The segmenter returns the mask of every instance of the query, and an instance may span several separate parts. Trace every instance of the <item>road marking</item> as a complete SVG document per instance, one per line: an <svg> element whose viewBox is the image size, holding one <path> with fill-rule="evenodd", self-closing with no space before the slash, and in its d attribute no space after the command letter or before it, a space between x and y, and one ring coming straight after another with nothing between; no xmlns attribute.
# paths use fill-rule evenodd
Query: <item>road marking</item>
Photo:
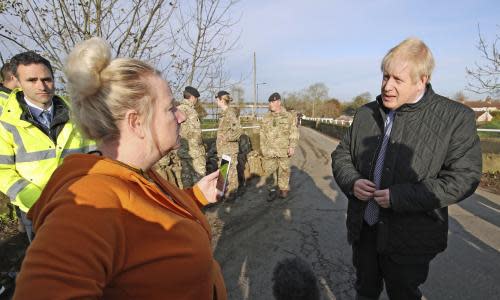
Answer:
<svg viewBox="0 0 500 300"><path fill-rule="evenodd" d="M322 285L325 290L327 298L331 300L336 300L336 298L335 296L329 287L327 282L324 277L320 277L319 281L321 285Z"/></svg>
<svg viewBox="0 0 500 300"><path fill-rule="evenodd" d="M500 210L497 209L486 204L479 201L477 203L486 207L498 213L500 213Z"/></svg>
<svg viewBox="0 0 500 300"><path fill-rule="evenodd" d="M454 205L449 208L451 217L455 216L454 220L461 225L463 230L471 234L478 239L487 245L499 251L500 251L500 232L499 228L495 225L490 223L471 213L457 205ZM474 222L470 222L471 218ZM461 217L457 217L458 214Z"/></svg>
<svg viewBox="0 0 500 300"><path fill-rule="evenodd" d="M250 279L247 274L247 261L248 257L246 257L241 267L240 274L238 281L238 284L240 288L243 299L249 299Z"/></svg>

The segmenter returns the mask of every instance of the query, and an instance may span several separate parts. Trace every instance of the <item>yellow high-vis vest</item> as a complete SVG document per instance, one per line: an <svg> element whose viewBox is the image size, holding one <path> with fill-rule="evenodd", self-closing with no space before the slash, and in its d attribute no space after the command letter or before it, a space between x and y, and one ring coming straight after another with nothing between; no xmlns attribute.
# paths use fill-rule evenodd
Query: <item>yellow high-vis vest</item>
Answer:
<svg viewBox="0 0 500 300"><path fill-rule="evenodd" d="M8 98L9 98L10 92L10 90L8 93L8 89L4 87L0 83L0 113L1 115L2 108L5 103L6 103Z"/></svg>
<svg viewBox="0 0 500 300"><path fill-rule="evenodd" d="M58 133L55 141L39 128L27 108L23 109L17 98L25 97L20 90L14 90L9 96L0 111L0 191L8 195L12 202L25 212L38 200L42 190L57 167L61 164L64 157L73 153L86 153L95 149L95 143L84 138L69 119L69 107L62 98L55 96L53 100L53 105L57 104L54 117L60 116L67 121L57 127Z"/></svg>

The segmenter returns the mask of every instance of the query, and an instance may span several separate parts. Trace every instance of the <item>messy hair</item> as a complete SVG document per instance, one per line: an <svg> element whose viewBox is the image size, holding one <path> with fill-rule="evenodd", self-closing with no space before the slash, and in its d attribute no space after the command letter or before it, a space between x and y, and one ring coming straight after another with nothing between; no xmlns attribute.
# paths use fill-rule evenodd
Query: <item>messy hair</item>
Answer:
<svg viewBox="0 0 500 300"><path fill-rule="evenodd" d="M429 82L435 65L432 53L424 42L417 38L408 38L403 41L392 49L390 49L383 59L381 65L382 72L389 70L393 67L393 63L397 60L402 60L408 62L412 68L410 73L413 83L424 76L426 76Z"/></svg>

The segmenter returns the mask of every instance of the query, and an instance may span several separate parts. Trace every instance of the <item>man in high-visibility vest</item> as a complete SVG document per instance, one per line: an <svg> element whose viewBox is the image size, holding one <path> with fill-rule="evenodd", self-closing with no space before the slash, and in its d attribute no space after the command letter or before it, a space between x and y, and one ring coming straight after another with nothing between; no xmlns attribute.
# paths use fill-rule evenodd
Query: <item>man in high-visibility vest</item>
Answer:
<svg viewBox="0 0 500 300"><path fill-rule="evenodd" d="M30 51L18 54L11 58L12 69L21 89L16 89L11 92L3 107L0 117L0 191L8 195L14 205L18 206L22 213L22 218L30 241L32 237L31 222L25 217L28 210L38 199L43 189L53 172L65 156L74 153L86 153L94 148L93 142L85 139L77 130L69 118L70 114L68 105L61 97L54 95L55 89L53 71L49 61L34 52Z"/></svg>
<svg viewBox="0 0 500 300"><path fill-rule="evenodd" d="M12 90L18 87L18 84L16 79L14 75L14 71L12 69L12 65L10 62L6 62L2 67L0 70L0 76L2 77L2 81L0 84L0 113L2 108L1 108L6 101L8 97Z"/></svg>
<svg viewBox="0 0 500 300"><path fill-rule="evenodd" d="M14 71L12 69L12 65L10 62L6 62L0 69L0 74L2 81L0 84L0 114L2 113L3 107L9 96L12 91L13 90L18 87L18 83L14 75ZM20 211L17 207L16 212L18 219L18 230L21 232L25 232L24 226L21 220L21 216ZM4 193L0 192L0 202L3 204L10 203L9 199Z"/></svg>

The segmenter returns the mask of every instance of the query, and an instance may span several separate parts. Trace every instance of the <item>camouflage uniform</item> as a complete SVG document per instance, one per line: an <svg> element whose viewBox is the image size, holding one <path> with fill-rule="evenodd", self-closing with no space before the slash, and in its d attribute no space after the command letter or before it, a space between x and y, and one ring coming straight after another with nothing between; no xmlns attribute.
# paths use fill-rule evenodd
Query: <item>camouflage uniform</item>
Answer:
<svg viewBox="0 0 500 300"><path fill-rule="evenodd" d="M223 154L229 155L231 158L231 165L229 172L227 191L226 195L232 195L238 190L238 179L237 166L238 162L239 140L242 131L239 120L233 108L228 107L226 110L221 113L220 117L216 143L219 162Z"/></svg>
<svg viewBox="0 0 500 300"><path fill-rule="evenodd" d="M181 173L181 164L180 160L175 151L171 151L165 155L158 163L153 166L154 170L160 174L171 183L177 186L181 189L184 189L181 179L182 178Z"/></svg>
<svg viewBox="0 0 500 300"><path fill-rule="evenodd" d="M260 145L263 156L262 165L265 178L273 175L273 181L270 186L270 189L274 189L276 181L280 190L289 191L290 165L290 159L288 155L288 149L296 147L299 137L299 132L297 126L297 119L295 114L287 112L283 106L280 113L270 112L266 114L261 122L260 135Z"/></svg>
<svg viewBox="0 0 500 300"><path fill-rule="evenodd" d="M184 99L177 108L185 114L186 120L180 125L180 147L176 152L181 164L181 180L182 186L178 185L182 188L187 188L191 187L206 175L206 158L204 145L202 139L200 122L194 104L189 101Z"/></svg>

